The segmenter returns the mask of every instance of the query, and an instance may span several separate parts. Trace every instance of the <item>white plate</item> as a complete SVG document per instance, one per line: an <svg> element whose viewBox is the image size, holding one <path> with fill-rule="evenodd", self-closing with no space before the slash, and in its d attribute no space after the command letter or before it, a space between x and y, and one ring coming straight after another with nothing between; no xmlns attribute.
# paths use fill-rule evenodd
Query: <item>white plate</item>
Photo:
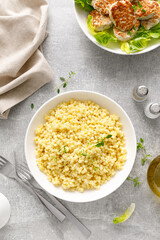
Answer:
<svg viewBox="0 0 160 240"><path fill-rule="evenodd" d="M123 55L135 55L145 53L150 51L160 46L160 40L158 39L154 39L148 43L147 49L146 47L143 51L142 51L135 53L126 54L126 53L121 50L120 45L118 42L109 42L106 47L99 44L89 31L87 25L87 17L89 13L88 12L84 10L79 6L75 3L74 4L76 17L79 24L82 30L87 37L94 43L101 48L107 51L118 54Z"/></svg>
<svg viewBox="0 0 160 240"><path fill-rule="evenodd" d="M99 199L108 195L117 189L125 180L129 174L133 166L135 160L136 152L136 138L134 129L132 124L128 116L122 108L115 102L109 98L103 95L94 92L84 91L74 91L58 95L59 96L54 97L41 106L39 110L35 114L31 120L28 127L26 134L25 141L25 154L28 165L30 170L37 181L44 189L53 195L64 200L75 202L87 202ZM117 172L115 176L107 183L102 185L99 190L94 190L84 191L84 193L76 192L65 191L60 187L56 187L51 183L47 179L46 175L40 171L36 164L35 151L35 147L34 138L35 134L34 131L39 125L44 123L44 114L47 114L50 109L52 109L62 102L70 100L71 99L75 99L83 101L86 100L91 100L95 102L101 106L101 107L106 108L113 114L118 114L123 125L123 130L125 134L126 140L127 156L127 160L123 169L123 170Z"/></svg>

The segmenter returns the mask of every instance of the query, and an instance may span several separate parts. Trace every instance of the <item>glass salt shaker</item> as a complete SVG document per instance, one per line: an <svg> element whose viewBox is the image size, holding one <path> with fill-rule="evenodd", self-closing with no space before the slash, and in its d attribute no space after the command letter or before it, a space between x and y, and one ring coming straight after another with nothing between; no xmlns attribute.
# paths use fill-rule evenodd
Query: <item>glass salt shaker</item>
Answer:
<svg viewBox="0 0 160 240"><path fill-rule="evenodd" d="M147 87L143 85L139 86L136 86L133 90L133 99L137 102L142 102L147 99L148 93L149 91Z"/></svg>
<svg viewBox="0 0 160 240"><path fill-rule="evenodd" d="M147 117L151 119L155 119L159 117L160 115L160 103L151 103L149 104L145 107L144 112Z"/></svg>

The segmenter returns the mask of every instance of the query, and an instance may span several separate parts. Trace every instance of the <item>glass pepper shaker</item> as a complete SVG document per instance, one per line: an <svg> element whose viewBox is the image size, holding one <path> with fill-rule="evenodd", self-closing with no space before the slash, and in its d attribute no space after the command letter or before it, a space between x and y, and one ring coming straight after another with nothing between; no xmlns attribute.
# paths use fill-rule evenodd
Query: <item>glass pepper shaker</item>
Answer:
<svg viewBox="0 0 160 240"><path fill-rule="evenodd" d="M151 119L155 119L159 117L160 115L160 103L151 103L149 104L145 107L144 112L147 117Z"/></svg>
<svg viewBox="0 0 160 240"><path fill-rule="evenodd" d="M133 99L137 102L144 102L142 101L146 100L147 96L148 96L148 92L149 92L147 87L143 85L139 86L136 86L133 90Z"/></svg>

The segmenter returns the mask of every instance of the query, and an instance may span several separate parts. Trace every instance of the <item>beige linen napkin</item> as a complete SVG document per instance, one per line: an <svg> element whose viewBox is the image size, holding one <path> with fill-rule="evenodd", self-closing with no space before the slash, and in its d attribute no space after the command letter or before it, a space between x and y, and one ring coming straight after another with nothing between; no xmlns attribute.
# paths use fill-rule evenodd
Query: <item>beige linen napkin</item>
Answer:
<svg viewBox="0 0 160 240"><path fill-rule="evenodd" d="M48 5L46 0L0 0L0 70L0 118L6 119L10 108L22 101L52 79L53 74L51 69L39 48L45 38L46 34L47 15Z"/></svg>

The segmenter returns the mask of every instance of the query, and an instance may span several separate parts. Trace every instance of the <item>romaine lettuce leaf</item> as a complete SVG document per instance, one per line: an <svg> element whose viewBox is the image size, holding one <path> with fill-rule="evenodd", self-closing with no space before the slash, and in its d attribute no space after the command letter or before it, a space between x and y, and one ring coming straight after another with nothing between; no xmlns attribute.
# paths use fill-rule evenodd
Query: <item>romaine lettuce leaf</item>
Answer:
<svg viewBox="0 0 160 240"><path fill-rule="evenodd" d="M147 30L143 27L140 27L140 28L135 35L133 39L127 42L122 43L121 46L122 51L125 51L127 54L137 52L142 50L147 47L148 42L156 38L156 39L160 38L160 23L158 24L150 29L151 30Z"/></svg>
<svg viewBox="0 0 160 240"><path fill-rule="evenodd" d="M91 5L92 0L73 0L85 10L89 12L93 10L93 7Z"/></svg>
<svg viewBox="0 0 160 240"><path fill-rule="evenodd" d="M87 24L89 29L91 33L95 38L99 44L106 46L109 41L115 41L116 43L117 39L115 37L106 30L100 32L96 32L94 27L92 23L92 17L90 14L87 19Z"/></svg>
<svg viewBox="0 0 160 240"><path fill-rule="evenodd" d="M131 216L135 209L135 203L132 203L127 209L126 211L122 216L114 218L113 221L114 224L121 223L125 221Z"/></svg>

